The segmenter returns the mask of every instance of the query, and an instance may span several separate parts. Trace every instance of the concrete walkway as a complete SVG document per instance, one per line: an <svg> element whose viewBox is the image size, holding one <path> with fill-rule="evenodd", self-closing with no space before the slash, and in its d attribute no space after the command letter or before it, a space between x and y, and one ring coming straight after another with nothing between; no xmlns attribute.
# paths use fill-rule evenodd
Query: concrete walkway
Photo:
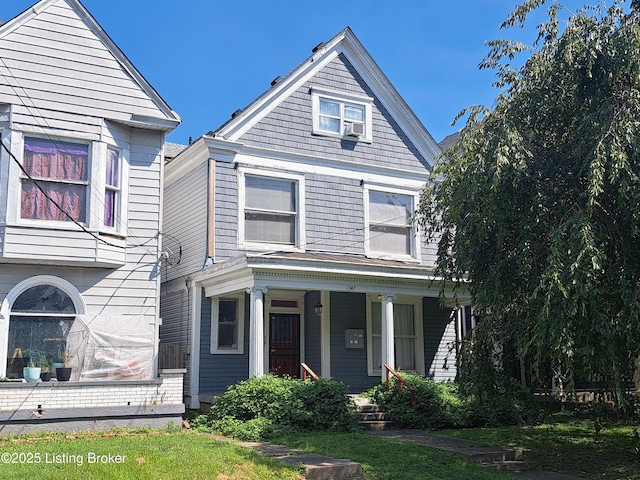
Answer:
<svg viewBox="0 0 640 480"><path fill-rule="evenodd" d="M485 468L496 470L517 470L512 472L514 478L525 480L584 480L578 477L552 472L533 470L533 465L522 459L524 451L502 447L484 446L479 443L467 440L433 435L421 430L395 429L397 430L384 430L370 431L369 433L376 435L425 446L453 453L467 458Z"/></svg>
<svg viewBox="0 0 640 480"><path fill-rule="evenodd" d="M510 462L521 462L519 467L526 468L531 467L522 458L522 451L501 447L487 447L472 441L439 436L430 434L422 430L409 430L398 429L371 431L367 433L406 442L421 445L453 453L467 458L485 468L497 457L502 458L506 465L504 469L508 471ZM361 474L361 465L348 459L337 459L315 454L308 454L303 451L289 447L262 442L236 442L243 446L253 449L262 455L268 456L291 465L303 465L307 480L325 480L352 479ZM520 480L585 480L578 477L551 472L532 470L512 471L513 478ZM210 435L219 440L234 441L226 437Z"/></svg>

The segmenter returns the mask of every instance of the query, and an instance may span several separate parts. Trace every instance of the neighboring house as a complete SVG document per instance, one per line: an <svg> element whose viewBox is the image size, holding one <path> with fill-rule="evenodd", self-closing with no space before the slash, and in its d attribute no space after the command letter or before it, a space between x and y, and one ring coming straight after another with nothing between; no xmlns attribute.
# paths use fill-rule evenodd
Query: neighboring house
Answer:
<svg viewBox="0 0 640 480"><path fill-rule="evenodd" d="M218 129L198 139L166 165L164 227L180 246L181 256L163 271L161 343L181 345L188 373L185 380L188 405L197 409L240 379L271 373L300 377L302 361L320 375L344 381L352 392L361 392L385 376L384 364L442 381L455 379L456 318L452 306L440 308L439 284L434 281L435 245L427 245L411 221L434 158L442 151L348 27L325 44L317 45L311 56L289 74L272 82L272 87Z"/></svg>
<svg viewBox="0 0 640 480"><path fill-rule="evenodd" d="M182 378L181 372L159 372L156 364L158 339L161 244L160 217L165 136L181 121L136 69L78 0L43 0L0 27L0 285L0 378L21 379L27 362L58 362L70 352L73 374L71 382L0 383L0 433L27 430L45 424L47 428L97 427L101 419L112 417L122 424L155 424L167 416L180 421Z"/></svg>

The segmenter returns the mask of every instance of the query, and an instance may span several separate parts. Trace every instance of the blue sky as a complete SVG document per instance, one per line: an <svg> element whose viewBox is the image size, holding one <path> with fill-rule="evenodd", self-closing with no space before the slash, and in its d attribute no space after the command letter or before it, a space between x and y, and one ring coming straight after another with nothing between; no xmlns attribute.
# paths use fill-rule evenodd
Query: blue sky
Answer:
<svg viewBox="0 0 640 480"><path fill-rule="evenodd" d="M480 71L477 66L487 52L484 41L507 37L533 41L535 20L526 31L498 29L516 3L508 0L461 0L457 1L413 0L327 0L320 2L301 2L297 0L81 0L105 30L171 107L181 116L183 122L167 139L172 142L185 143L215 129L227 120L234 111L247 105L269 87L273 79L290 71L310 55L313 47L331 38L347 26L351 28L408 104L437 141L457 130L449 124L462 108L476 104L491 106L497 92L491 85L495 77L492 71ZM2 0L0 20L7 21L33 4L36 0ZM575 6L583 4L569 0L566 4Z"/></svg>

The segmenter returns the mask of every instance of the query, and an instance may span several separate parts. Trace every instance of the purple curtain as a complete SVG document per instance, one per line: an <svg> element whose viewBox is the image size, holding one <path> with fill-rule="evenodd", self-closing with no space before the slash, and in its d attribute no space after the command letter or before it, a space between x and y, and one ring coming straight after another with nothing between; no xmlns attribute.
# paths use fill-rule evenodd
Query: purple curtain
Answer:
<svg viewBox="0 0 640 480"><path fill-rule="evenodd" d="M69 217L55 206L54 201L72 218L79 222L84 222L86 214L86 184L71 183L64 181L81 182L86 182L88 169L88 146L66 142L55 142L43 139L25 138L23 166L25 171L36 180L22 179L21 217L31 219L65 221L70 221ZM37 187L35 181L41 187L42 191Z"/></svg>

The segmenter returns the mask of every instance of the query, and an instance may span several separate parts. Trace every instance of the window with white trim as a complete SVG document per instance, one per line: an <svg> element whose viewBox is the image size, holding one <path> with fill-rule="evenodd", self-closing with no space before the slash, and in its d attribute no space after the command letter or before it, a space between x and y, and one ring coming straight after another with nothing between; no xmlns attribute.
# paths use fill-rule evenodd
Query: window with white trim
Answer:
<svg viewBox="0 0 640 480"><path fill-rule="evenodd" d="M23 171L21 177L21 194L20 217L24 219L55 221L74 221L85 224L87 215L87 193L89 189L89 154L90 146L86 144L32 137L24 137Z"/></svg>
<svg viewBox="0 0 640 480"><path fill-rule="evenodd" d="M120 186L121 170L120 151L110 147L107 150L105 173L104 215L103 222L106 227L117 228L119 219L120 203Z"/></svg>
<svg viewBox="0 0 640 480"><path fill-rule="evenodd" d="M313 134L335 136L355 141L362 140L372 142L372 98L352 94L348 94L312 89Z"/></svg>
<svg viewBox="0 0 640 480"><path fill-rule="evenodd" d="M412 217L414 209L414 196L382 191L368 190L368 214L367 251L373 254L384 254L403 257L416 257L415 235L412 223Z"/></svg>
<svg viewBox="0 0 640 480"><path fill-rule="evenodd" d="M66 339L76 316L74 304L70 296L60 288L49 284L41 284L27 289L18 296L12 306L8 332L8 336L6 376L10 378L21 378L23 374L22 368L31 364L42 367L45 363L61 362L66 353Z"/></svg>
<svg viewBox="0 0 640 480"><path fill-rule="evenodd" d="M235 298L212 298L212 305L211 334L211 354L242 354L244 351L244 297L237 297Z"/></svg>
<svg viewBox="0 0 640 480"><path fill-rule="evenodd" d="M241 169L239 175L239 242L241 246L253 248L294 250L304 243L304 177L300 175L293 175L286 173L257 171Z"/></svg>
<svg viewBox="0 0 640 480"><path fill-rule="evenodd" d="M422 333L420 318L422 311L419 303L393 303L393 309L395 369L414 372L424 374L424 349L421 341ZM369 375L381 375L382 363L382 303L373 301L370 303L368 338Z"/></svg>

